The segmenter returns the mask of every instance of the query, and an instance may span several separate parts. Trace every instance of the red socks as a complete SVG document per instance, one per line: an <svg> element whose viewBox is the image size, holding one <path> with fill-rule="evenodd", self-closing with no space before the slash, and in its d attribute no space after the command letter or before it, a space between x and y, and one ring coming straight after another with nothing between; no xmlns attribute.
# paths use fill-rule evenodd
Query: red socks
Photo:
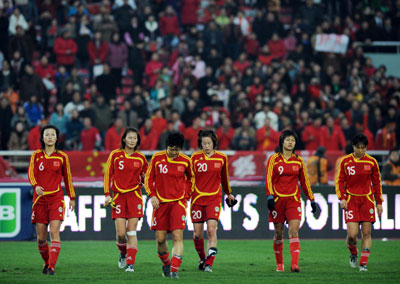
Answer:
<svg viewBox="0 0 400 284"><path fill-rule="evenodd" d="M121 256L125 257L127 253L127 248L126 243L122 244L117 242L116 244L118 248L120 251Z"/></svg>
<svg viewBox="0 0 400 284"><path fill-rule="evenodd" d="M358 255L358 252L357 245L352 246L348 245L347 245L349 250L352 255Z"/></svg>
<svg viewBox="0 0 400 284"><path fill-rule="evenodd" d="M170 264L171 262L171 260L169 258L169 252L165 252L167 253L158 253L158 256L162 262L164 266L166 266Z"/></svg>
<svg viewBox="0 0 400 284"><path fill-rule="evenodd" d="M298 237L294 238L290 238L290 245L291 261L291 265L298 265L299 256L300 252L300 242Z"/></svg>
<svg viewBox="0 0 400 284"><path fill-rule="evenodd" d="M195 248L200 258L200 260L204 260L206 256L205 257L204 244L204 238L199 239L195 239L194 237L193 241L194 241Z"/></svg>
<svg viewBox="0 0 400 284"><path fill-rule="evenodd" d="M47 240L44 244L40 244L38 241L38 249L40 253L42 258L44 261L45 265L48 265L49 263L49 248Z"/></svg>
<svg viewBox="0 0 400 284"><path fill-rule="evenodd" d="M171 272L176 272L178 271L182 261L182 257L177 255L176 256L175 254L171 260Z"/></svg>
<svg viewBox="0 0 400 284"><path fill-rule="evenodd" d="M274 236L273 244L273 248L275 253L276 263L279 264L283 264L283 240L276 240Z"/></svg>
<svg viewBox="0 0 400 284"><path fill-rule="evenodd" d="M49 257L49 268L50 268L54 269L57 261L61 246L61 244L60 242L52 241L51 243Z"/></svg>
<svg viewBox="0 0 400 284"><path fill-rule="evenodd" d="M137 248L133 246L127 246L127 257L126 261L127 265L134 265L137 252Z"/></svg>
<svg viewBox="0 0 400 284"><path fill-rule="evenodd" d="M207 257L207 261L206 259L205 264L206 265L212 266L215 258L214 254L213 256L211 256Z"/></svg>
<svg viewBox="0 0 400 284"><path fill-rule="evenodd" d="M367 249L363 249L361 253L360 262L360 267L361 265L365 266L367 265L370 253L370 250L366 248Z"/></svg>

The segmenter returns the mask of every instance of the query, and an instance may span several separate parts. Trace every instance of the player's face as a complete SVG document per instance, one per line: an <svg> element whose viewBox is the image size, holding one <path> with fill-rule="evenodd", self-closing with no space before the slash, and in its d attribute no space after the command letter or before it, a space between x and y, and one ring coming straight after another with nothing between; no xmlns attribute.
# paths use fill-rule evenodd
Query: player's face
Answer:
<svg viewBox="0 0 400 284"><path fill-rule="evenodd" d="M126 135L125 142L126 148L133 149L136 147L138 140L137 133L135 132L130 132Z"/></svg>
<svg viewBox="0 0 400 284"><path fill-rule="evenodd" d="M209 137L202 137L202 144L201 142L202 148L206 154L210 154L214 149L214 147L212 139Z"/></svg>
<svg viewBox="0 0 400 284"><path fill-rule="evenodd" d="M169 158L173 159L179 156L179 154L181 150L181 148L174 146L168 146L166 151Z"/></svg>
<svg viewBox="0 0 400 284"><path fill-rule="evenodd" d="M289 151L293 151L296 144L296 141L294 136L289 136L285 138L283 142L283 149Z"/></svg>
<svg viewBox="0 0 400 284"><path fill-rule="evenodd" d="M57 140L57 137L55 129L49 128L50 129L46 129L43 134L43 141L46 146L54 146Z"/></svg>
<svg viewBox="0 0 400 284"><path fill-rule="evenodd" d="M363 144L359 143L361 144L353 145L354 155L355 157L359 159L363 157L365 155L367 147Z"/></svg>

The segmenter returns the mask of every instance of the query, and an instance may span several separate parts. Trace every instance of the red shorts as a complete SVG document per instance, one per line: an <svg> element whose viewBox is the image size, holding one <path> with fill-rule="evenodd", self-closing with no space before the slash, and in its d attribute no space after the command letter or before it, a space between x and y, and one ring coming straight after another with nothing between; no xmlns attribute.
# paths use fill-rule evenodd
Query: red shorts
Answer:
<svg viewBox="0 0 400 284"><path fill-rule="evenodd" d="M192 204L190 212L191 212L191 219L193 223L203 223L210 219L219 220L219 218L221 210L221 201L217 201L213 202L205 206L194 204Z"/></svg>
<svg viewBox="0 0 400 284"><path fill-rule="evenodd" d="M345 223L352 222L357 222L355 223L364 222L370 222L375 223L375 205L373 195L365 196L359 196L349 195L347 199L347 210L344 210L345 214Z"/></svg>
<svg viewBox="0 0 400 284"><path fill-rule="evenodd" d="M184 229L186 226L186 202L180 199L179 201L160 203L160 207L154 210L153 213L151 225L151 230L156 230L172 232L173 230L180 229Z"/></svg>
<svg viewBox="0 0 400 284"><path fill-rule="evenodd" d="M43 197L43 196L36 200L32 208L31 223L33 224L37 223L48 224L53 220L59 220L64 221L65 207L64 196L61 190L61 194L57 194L53 196L49 195Z"/></svg>
<svg viewBox="0 0 400 284"><path fill-rule="evenodd" d="M278 223L284 223L285 221L296 220L301 220L302 214L301 204L300 200L296 200L294 196L290 196L292 197L279 197L277 200L275 197L275 209L269 212L269 222Z"/></svg>
<svg viewBox="0 0 400 284"><path fill-rule="evenodd" d="M139 218L143 217L143 202L141 192L137 190L125 193L114 193L113 199L116 206L112 210L112 219L121 218L129 219L130 218Z"/></svg>

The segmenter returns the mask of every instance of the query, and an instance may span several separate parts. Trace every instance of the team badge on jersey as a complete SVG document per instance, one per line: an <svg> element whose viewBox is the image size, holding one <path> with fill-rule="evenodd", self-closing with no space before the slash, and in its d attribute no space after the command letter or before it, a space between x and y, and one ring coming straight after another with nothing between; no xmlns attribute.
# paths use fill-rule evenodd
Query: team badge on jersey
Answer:
<svg viewBox="0 0 400 284"><path fill-rule="evenodd" d="M134 167L139 167L140 166L140 162L134 162Z"/></svg>
<svg viewBox="0 0 400 284"><path fill-rule="evenodd" d="M59 213L60 211L60 214L63 210L61 206L58 208Z"/></svg>
<svg viewBox="0 0 400 284"><path fill-rule="evenodd" d="M298 166L294 166L292 167L293 171L298 171L299 169L299 167Z"/></svg>
<svg viewBox="0 0 400 284"><path fill-rule="evenodd" d="M301 212L301 207L299 207L297 208L298 212Z"/></svg>
<svg viewBox="0 0 400 284"><path fill-rule="evenodd" d="M182 221L185 221L185 215L182 215Z"/></svg>
<svg viewBox="0 0 400 284"><path fill-rule="evenodd" d="M371 170L371 166L369 165L364 165L364 170Z"/></svg>
<svg viewBox="0 0 400 284"><path fill-rule="evenodd" d="M178 172L184 172L185 169L184 166L178 166L177 169Z"/></svg>
<svg viewBox="0 0 400 284"><path fill-rule="evenodd" d="M374 210L372 208L369 210L370 214L373 214L374 212Z"/></svg>
<svg viewBox="0 0 400 284"><path fill-rule="evenodd" d="M137 210L141 210L142 206L141 204L138 204L137 208L139 209Z"/></svg>
<svg viewBox="0 0 400 284"><path fill-rule="evenodd" d="M219 207L215 207L215 211L218 212L219 212Z"/></svg>
<svg viewBox="0 0 400 284"><path fill-rule="evenodd" d="M53 166L58 167L60 166L60 161L54 161L53 164Z"/></svg>
<svg viewBox="0 0 400 284"><path fill-rule="evenodd" d="M214 163L214 167L216 168L220 168L221 167L221 163Z"/></svg>

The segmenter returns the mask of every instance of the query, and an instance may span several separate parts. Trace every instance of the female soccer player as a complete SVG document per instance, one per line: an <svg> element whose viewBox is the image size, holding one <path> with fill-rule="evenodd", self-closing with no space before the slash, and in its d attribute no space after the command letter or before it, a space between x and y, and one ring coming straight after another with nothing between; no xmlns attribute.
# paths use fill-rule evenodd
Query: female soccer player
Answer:
<svg viewBox="0 0 400 284"><path fill-rule="evenodd" d="M202 150L192 154L191 158L195 179L194 191L192 195L191 208L191 218L194 225L194 242L195 248L200 258L199 270L203 270L208 272L212 272L212 267L215 256L217 253L217 228L221 207L222 188L227 195L227 201L228 205L233 205L235 198L231 193L231 189L229 183L228 164L228 160L226 155L216 150L218 143L217 137L214 131L210 130L200 130L198 133L198 147ZM204 249L204 222L207 222L207 230L208 242L207 246L208 256L206 257Z"/></svg>
<svg viewBox="0 0 400 284"><path fill-rule="evenodd" d="M72 182L69 159L65 153L57 149L57 144L59 136L59 130L51 124L41 129L41 149L35 151L31 157L28 172L29 181L34 189L31 223L36 225L38 249L44 261L42 273L47 274L54 275L55 267L61 246L60 235L60 227L64 217L65 207L63 190L61 188L61 179L64 178L65 188L70 199L69 204L69 209L74 211L75 205L75 193ZM50 228L50 236L51 242L50 251L47 240L48 225Z"/></svg>
<svg viewBox="0 0 400 284"><path fill-rule="evenodd" d="M311 200L312 213L316 213L316 206L311 188L304 161L300 156L294 153L294 150L298 140L297 134L292 130L284 130L280 136L279 141L279 152L270 157L267 164L266 179L266 186L269 214L269 221L274 223L275 230L274 235L273 247L277 264L276 269L277 272L284 272L283 254L283 242L284 222L288 222L289 230L291 261L291 272L300 272L298 262L300 251L300 243L298 233L302 212L300 197L299 181L307 198Z"/></svg>
<svg viewBox="0 0 400 284"><path fill-rule="evenodd" d="M120 270L126 268L125 272L134 272L134 265L137 252L137 243L136 230L139 219L143 217L143 203L141 189L148 166L145 156L138 150L141 141L139 131L133 128L127 128L124 132L121 138L121 147L111 152L108 159L105 172L104 181L105 205L112 205L112 217L115 221L117 240L116 244L120 251L120 257L118 263ZM112 181L113 198L110 194L110 183Z"/></svg>
<svg viewBox="0 0 400 284"><path fill-rule="evenodd" d="M156 231L156 235L158 255L163 264L162 270L165 277L178 278L178 271L182 261L183 247L183 230L186 225L186 211L187 201L191 195L193 185L192 182L193 174L191 166L190 158L180 152L184 143L184 139L183 135L177 132L170 133L166 140L167 149L154 154L150 163L145 180L145 188L151 199L151 202L154 209L152 218L151 229ZM173 247L172 252L173 256L170 261L168 247L166 242L168 233L172 233L173 243Z"/></svg>
<svg viewBox="0 0 400 284"><path fill-rule="evenodd" d="M375 196L377 212L380 217L383 210L382 205L383 199L380 173L377 161L366 153L366 149L368 145L368 140L364 134L358 134L353 137L352 143L353 147L353 153L343 157L340 163L336 179L336 193L340 201L341 206L344 210L347 227L347 245L350 252L350 265L353 269L357 267L357 258L358 254L357 243L357 239L360 223L362 234L362 249L359 266L359 271L367 271L367 266L371 245L371 231L372 225L375 221L375 207L374 198Z"/></svg>

